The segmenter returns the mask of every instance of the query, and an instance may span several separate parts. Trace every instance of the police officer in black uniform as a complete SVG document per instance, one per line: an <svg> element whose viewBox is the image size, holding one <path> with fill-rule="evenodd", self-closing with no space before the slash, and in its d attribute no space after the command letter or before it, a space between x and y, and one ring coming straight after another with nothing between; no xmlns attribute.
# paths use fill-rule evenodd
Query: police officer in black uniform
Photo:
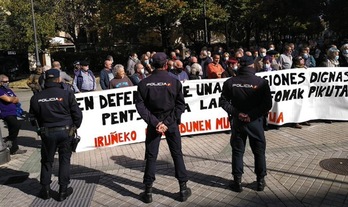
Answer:
<svg viewBox="0 0 348 207"><path fill-rule="evenodd" d="M231 118L231 141L230 141L232 148L232 172L234 179L230 186L234 191L239 192L243 191L241 182L243 171L243 157L245 150L247 136L254 156L255 163L255 173L257 176L257 191L263 191L265 186L266 166L265 154L266 144L263 125L263 116L268 113L272 106L272 99L269 85L267 80L265 80L255 75L255 70L253 66L254 61L253 61L252 57L246 56L241 58L241 67L236 77L232 77L224 82L223 88L220 99L220 106L228 113Z"/></svg>
<svg viewBox="0 0 348 207"><path fill-rule="evenodd" d="M58 149L59 157L59 167L58 180L60 187L58 201L64 201L72 192L72 188L68 188L70 181L70 160L72 152L71 145L74 129L79 128L82 121L82 113L80 108L79 108L74 95L72 91L64 89L65 87L62 85L59 70L55 69L49 69L45 75L45 89L32 97L30 101L30 112L36 119L39 126L39 131L42 140L41 151L41 167L40 184L43 186L38 196L44 199L48 199L51 197L50 192L51 191L50 186L51 181L52 167L56 150Z"/></svg>
<svg viewBox="0 0 348 207"><path fill-rule="evenodd" d="M145 203L152 203L152 185L155 180L156 162L159 149L159 144L161 139L162 133L164 133L174 162L175 170L175 177L178 179L180 188L180 201L186 201L191 194L190 188L187 188L186 182L188 181L187 173L182 154L181 137L178 126L180 123L181 115L185 109L185 103L183 95L181 82L169 75L166 69L167 61L166 53L160 52L153 55L153 66L156 68L150 76L142 80L138 85L138 90L136 104L138 112L145 122L148 123L145 143L146 147L145 157L146 161L145 174L144 172L143 182L145 185L145 191L142 197Z"/></svg>

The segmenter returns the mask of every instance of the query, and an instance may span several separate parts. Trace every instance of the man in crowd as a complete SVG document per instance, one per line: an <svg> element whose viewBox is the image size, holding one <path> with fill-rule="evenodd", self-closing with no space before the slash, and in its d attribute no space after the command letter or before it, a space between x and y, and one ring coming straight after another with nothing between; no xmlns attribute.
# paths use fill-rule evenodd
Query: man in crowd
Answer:
<svg viewBox="0 0 348 207"><path fill-rule="evenodd" d="M286 45L284 49L284 50L283 54L280 55L279 60L280 69L282 70L285 69L291 69L293 62L292 50L291 46L287 45Z"/></svg>
<svg viewBox="0 0 348 207"><path fill-rule="evenodd" d="M53 61L52 66L52 68L58 69L60 72L60 76L63 82L65 83L69 83L70 83L70 85L73 80L73 78L64 71L61 70L61 65L59 61Z"/></svg>
<svg viewBox="0 0 348 207"><path fill-rule="evenodd" d="M133 84L134 85L138 85L139 82L145 78L146 78L144 66L140 63L137 63L135 67L136 71L130 78Z"/></svg>
<svg viewBox="0 0 348 207"><path fill-rule="evenodd" d="M133 86L133 84L126 74L124 68L124 66L120 64L116 64L114 67L113 72L114 70L114 77L110 82L109 87L110 89L126 87Z"/></svg>
<svg viewBox="0 0 348 207"><path fill-rule="evenodd" d="M203 50L200 52L199 59L199 64L201 65L203 73L203 79L207 78L207 65L212 62L211 58L208 56L208 52L207 50Z"/></svg>
<svg viewBox="0 0 348 207"><path fill-rule="evenodd" d="M110 82L114 77L114 75L112 71L112 61L110 60L105 60L104 63L104 68L101 70L100 75L100 85L103 91L104 90L109 89Z"/></svg>
<svg viewBox="0 0 348 207"><path fill-rule="evenodd" d="M185 70L184 72L183 63L179 60L175 60L174 63L174 69L173 69L169 71L169 75L179 80L180 81L184 81L189 79L188 75Z"/></svg>
<svg viewBox="0 0 348 207"><path fill-rule="evenodd" d="M140 62L136 53L134 51L129 57L127 64L126 73L129 76L133 75L135 71L134 70L135 65Z"/></svg>
<svg viewBox="0 0 348 207"><path fill-rule="evenodd" d="M221 78L222 74L224 71L224 70L220 64L219 65L220 59L220 55L218 54L214 54L213 57L213 62L209 63L207 66L207 75L208 79L214 79Z"/></svg>
<svg viewBox="0 0 348 207"><path fill-rule="evenodd" d="M73 86L75 93L85 92L94 91L96 90L96 80L94 75L92 71L90 70L89 69L89 65L87 61L81 61L80 63L81 67L77 74L76 75L73 82Z"/></svg>

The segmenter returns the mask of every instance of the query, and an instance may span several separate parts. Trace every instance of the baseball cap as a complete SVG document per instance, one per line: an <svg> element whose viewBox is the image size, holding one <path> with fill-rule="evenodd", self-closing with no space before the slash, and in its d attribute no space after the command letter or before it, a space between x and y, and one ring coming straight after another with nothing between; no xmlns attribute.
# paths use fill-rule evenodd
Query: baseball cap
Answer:
<svg viewBox="0 0 348 207"><path fill-rule="evenodd" d="M60 71L58 69L52 68L48 70L45 72L45 75L46 79L51 78L56 78L60 77Z"/></svg>
<svg viewBox="0 0 348 207"><path fill-rule="evenodd" d="M249 56L243 56L240 60L240 64L243 66L248 66L252 64L254 64L254 60L253 57Z"/></svg>
<svg viewBox="0 0 348 207"><path fill-rule="evenodd" d="M276 55L280 52L273 50L269 50L265 53L268 55Z"/></svg>
<svg viewBox="0 0 348 207"><path fill-rule="evenodd" d="M82 66L88 66L89 65L88 61L81 61L80 64Z"/></svg>
<svg viewBox="0 0 348 207"><path fill-rule="evenodd" d="M152 61L153 59L153 64L158 64L156 65L161 66L165 64L167 60L167 55L163 52L157 52L154 56L153 54Z"/></svg>
<svg viewBox="0 0 348 207"><path fill-rule="evenodd" d="M238 63L238 60L236 58L232 57L230 57L227 61L228 63L232 63L233 64Z"/></svg>
<svg viewBox="0 0 348 207"><path fill-rule="evenodd" d="M271 61L272 59L272 57L270 55L266 55L262 60L264 61L268 61L266 60Z"/></svg>
<svg viewBox="0 0 348 207"><path fill-rule="evenodd" d="M335 52L339 52L339 50L335 47L331 47L328 51L331 53Z"/></svg>

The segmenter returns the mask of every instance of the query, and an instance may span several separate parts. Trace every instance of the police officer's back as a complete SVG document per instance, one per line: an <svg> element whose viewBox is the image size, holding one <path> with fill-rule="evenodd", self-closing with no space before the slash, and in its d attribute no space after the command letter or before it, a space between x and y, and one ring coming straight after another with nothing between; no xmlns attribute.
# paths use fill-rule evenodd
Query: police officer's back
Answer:
<svg viewBox="0 0 348 207"><path fill-rule="evenodd" d="M186 183L188 180L187 171L184 163L181 146L181 137L178 125L180 124L181 115L185 109L185 103L182 91L182 86L180 81L170 76L166 70L165 66L167 65L167 57L164 53L160 52L153 55L153 65L156 68L151 75L138 83L138 91L136 103L136 107L140 115L148 125L147 129L145 142L146 150L145 152L146 164L143 180L145 187L145 191L142 197L145 203L152 203L152 185L155 180L156 162L162 133L164 133L174 162L175 172L175 176L179 182L180 190L180 201L186 201L191 194L190 188L187 188Z"/></svg>
<svg viewBox="0 0 348 207"><path fill-rule="evenodd" d="M241 62L242 67L239 70L238 75L227 80L224 84L220 99L221 107L232 117L231 132L232 160L232 173L234 177L231 187L235 192L242 192L242 187L241 182L243 171L243 159L246 143L246 138L248 137L255 159L255 173L257 176L257 190L262 191L265 187L266 165L265 155L266 143L263 126L263 116L268 113L272 106L272 101L270 89L267 81L255 75L255 70L253 67L253 59L250 57L242 57Z"/></svg>
<svg viewBox="0 0 348 207"><path fill-rule="evenodd" d="M151 126L155 127L161 121L168 126L179 120L180 116L184 112L185 108L185 104L183 94L181 93L182 87L180 81L170 76L166 70L155 70L152 75L141 81L138 85L138 91L140 95L144 97L144 105L141 104L137 104L138 111L141 115L146 113L147 109L155 116L142 116L145 122Z"/></svg>
<svg viewBox="0 0 348 207"><path fill-rule="evenodd" d="M267 81L255 75L255 70L253 67L249 67L245 64L253 64L252 60L246 62L249 58L245 56L243 65L238 71L238 75L227 80L224 84L222 95L223 100L222 106L229 114L233 114L232 108L227 107L230 106L224 102L225 98L229 100L236 110L237 109L242 112L247 112L250 117L251 121L252 121L268 112L272 106L272 102L269 85Z"/></svg>
<svg viewBox="0 0 348 207"><path fill-rule="evenodd" d="M82 121L82 114L81 110L78 106L74 94L69 90L64 90L61 83L60 72L56 69L51 69L46 71L45 88L44 90L34 95L30 101L30 113L36 117L40 130L40 134L42 139L41 152L41 171L40 182L42 186L39 196L44 199L50 199L50 188L52 168L55 153L58 148L59 156L59 169L58 180L60 187L58 200L61 201L65 199L72 193L72 188L68 188L68 184L70 183L70 160L72 152L71 149L71 144L72 138L71 133L74 127L79 128Z"/></svg>

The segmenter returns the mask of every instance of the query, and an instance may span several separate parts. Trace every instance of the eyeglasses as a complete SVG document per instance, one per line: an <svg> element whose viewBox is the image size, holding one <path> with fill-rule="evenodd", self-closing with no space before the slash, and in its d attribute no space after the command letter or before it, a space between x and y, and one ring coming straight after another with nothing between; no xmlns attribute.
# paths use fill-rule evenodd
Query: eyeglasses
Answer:
<svg viewBox="0 0 348 207"><path fill-rule="evenodd" d="M8 79L7 81L0 81L3 83L9 83Z"/></svg>

